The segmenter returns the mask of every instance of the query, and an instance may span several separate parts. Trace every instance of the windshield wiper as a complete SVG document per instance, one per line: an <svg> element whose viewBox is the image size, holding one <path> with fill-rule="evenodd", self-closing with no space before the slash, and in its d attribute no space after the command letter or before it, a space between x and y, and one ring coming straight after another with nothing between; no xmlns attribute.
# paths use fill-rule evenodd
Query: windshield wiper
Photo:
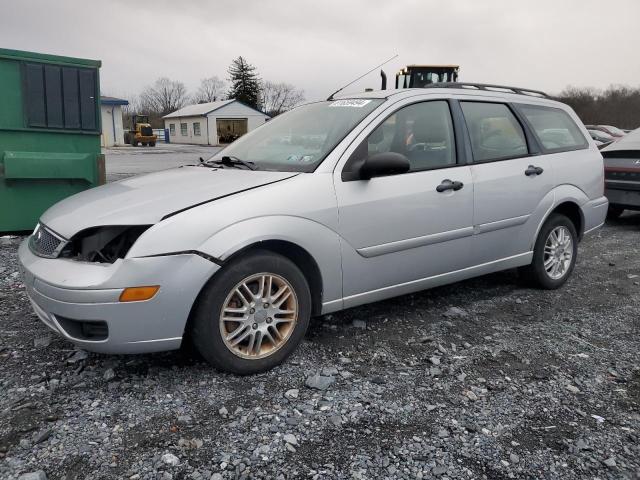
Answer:
<svg viewBox="0 0 640 480"><path fill-rule="evenodd" d="M251 170L257 170L255 163L250 161L246 161L234 156L223 156L220 160L216 160L212 161L212 163L235 167L241 165Z"/></svg>
<svg viewBox="0 0 640 480"><path fill-rule="evenodd" d="M213 165L206 161L201 157L199 157L199 162L198 166L202 167L211 168L217 168L217 165Z"/></svg>

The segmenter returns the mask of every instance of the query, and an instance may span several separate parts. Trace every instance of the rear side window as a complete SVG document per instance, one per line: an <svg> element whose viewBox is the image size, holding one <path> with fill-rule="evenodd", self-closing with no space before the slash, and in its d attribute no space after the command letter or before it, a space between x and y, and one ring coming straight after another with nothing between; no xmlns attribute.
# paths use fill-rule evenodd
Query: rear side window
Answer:
<svg viewBox="0 0 640 480"><path fill-rule="evenodd" d="M520 104L517 107L531 125L546 152L554 152L579 149L588 147L588 143L582 134L579 128L567 113L561 109L549 107L526 105Z"/></svg>
<svg viewBox="0 0 640 480"><path fill-rule="evenodd" d="M497 103L469 102L460 102L470 136L474 160L476 162L486 162L524 156L529 153L525 135L522 127L512 112L506 105Z"/></svg>

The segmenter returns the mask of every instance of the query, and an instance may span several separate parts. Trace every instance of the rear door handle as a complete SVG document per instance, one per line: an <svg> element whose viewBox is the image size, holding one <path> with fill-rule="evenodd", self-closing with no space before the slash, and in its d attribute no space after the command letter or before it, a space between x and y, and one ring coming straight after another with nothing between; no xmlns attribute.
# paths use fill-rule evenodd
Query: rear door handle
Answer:
<svg viewBox="0 0 640 480"><path fill-rule="evenodd" d="M458 181L453 181L449 179L445 179L436 188L436 191L441 193L450 190L457 191L463 188L464 184L462 182Z"/></svg>
<svg viewBox="0 0 640 480"><path fill-rule="evenodd" d="M533 165L529 165L527 169L525 171L525 175L528 176L536 175L540 175L543 173L544 169Z"/></svg>

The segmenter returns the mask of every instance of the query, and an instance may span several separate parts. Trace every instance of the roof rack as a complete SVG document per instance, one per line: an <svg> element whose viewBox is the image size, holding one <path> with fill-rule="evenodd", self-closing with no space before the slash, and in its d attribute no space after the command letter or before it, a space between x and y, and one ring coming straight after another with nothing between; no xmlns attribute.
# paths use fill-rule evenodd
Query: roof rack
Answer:
<svg viewBox="0 0 640 480"><path fill-rule="evenodd" d="M471 89L486 91L490 91L512 93L523 95L547 98L552 98L544 92L530 89L499 85L475 83L463 82L441 82L428 85L422 88L448 88Z"/></svg>

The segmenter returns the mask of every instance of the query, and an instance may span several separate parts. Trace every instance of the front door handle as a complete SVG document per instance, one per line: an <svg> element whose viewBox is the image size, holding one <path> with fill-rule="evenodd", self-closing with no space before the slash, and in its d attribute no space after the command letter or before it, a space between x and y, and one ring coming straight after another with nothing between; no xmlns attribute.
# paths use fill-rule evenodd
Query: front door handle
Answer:
<svg viewBox="0 0 640 480"><path fill-rule="evenodd" d="M441 193L450 190L457 191L463 188L464 184L462 182L458 181L453 181L449 179L445 179L436 188L436 191Z"/></svg>
<svg viewBox="0 0 640 480"><path fill-rule="evenodd" d="M532 165L529 165L527 169L525 171L525 175L528 176L536 175L540 175L544 172L543 168Z"/></svg>

